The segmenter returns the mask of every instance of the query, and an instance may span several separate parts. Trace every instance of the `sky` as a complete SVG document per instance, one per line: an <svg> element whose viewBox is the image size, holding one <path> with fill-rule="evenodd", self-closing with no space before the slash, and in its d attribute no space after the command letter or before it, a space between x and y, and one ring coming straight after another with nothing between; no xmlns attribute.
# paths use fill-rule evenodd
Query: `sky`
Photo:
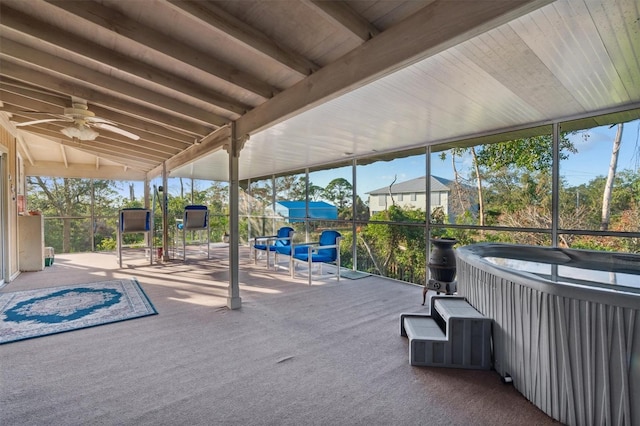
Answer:
<svg viewBox="0 0 640 426"><path fill-rule="evenodd" d="M578 133L568 137L578 151L561 162L560 173L570 187L587 183L598 176L607 176L613 144L618 127L602 126ZM358 194L366 200L366 193L379 188L390 185L396 175L398 183L425 175L424 157L410 157L389 162L380 162L373 166L359 168L357 176ZM618 158L617 168L618 172L626 169L638 171L640 164L640 119L624 124L622 141ZM455 178L449 157L444 162L438 158L438 154L433 154L431 165L431 175L451 179ZM336 177L344 177L351 182L351 168L343 170L334 170L316 173L311 176L312 182L317 185L324 186L332 179ZM472 164L470 154L456 162L459 173L469 170Z"/></svg>
<svg viewBox="0 0 640 426"><path fill-rule="evenodd" d="M595 177L607 175L611 158L613 144L618 126L602 126L591 129L583 134L573 135L570 139L578 150L577 154L571 155L569 159L562 162L560 172L571 186L587 183ZM626 169L638 171L640 164L640 119L624 124L622 140L618 157L617 171L621 171Z"/></svg>
<svg viewBox="0 0 640 426"><path fill-rule="evenodd" d="M570 187L588 183L597 176L606 176L609 167L613 142L618 127L601 126L569 136L569 138L579 152L569 155L568 159L561 162L560 173ZM390 161L382 161L365 166L358 167L357 172L358 195L366 202L368 192L390 185L395 178L397 183L424 176L426 171L424 156L414 156ZM640 119L624 125L622 141L617 166L617 172L626 169L638 171L640 164ZM310 179L313 184L324 187L334 178L345 178L348 182L352 181L351 166L342 168L310 173ZM449 179L454 179L450 158L441 161L437 154L433 154L431 165L432 175ZM469 155L456 162L459 173L467 173L472 163ZM171 194L179 195L179 188L172 185L170 180L169 190ZM136 182L136 197L142 195L142 183ZM200 183L196 188L203 189L206 184Z"/></svg>

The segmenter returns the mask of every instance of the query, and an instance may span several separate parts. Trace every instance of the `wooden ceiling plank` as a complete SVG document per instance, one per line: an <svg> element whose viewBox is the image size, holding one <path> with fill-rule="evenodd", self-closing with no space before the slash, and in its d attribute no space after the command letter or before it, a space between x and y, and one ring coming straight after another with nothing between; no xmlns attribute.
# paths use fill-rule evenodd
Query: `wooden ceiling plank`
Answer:
<svg viewBox="0 0 640 426"><path fill-rule="evenodd" d="M147 171L153 168L156 163L129 156L122 156L114 153L113 150L93 149L89 149L81 146L73 142L58 139L53 142L55 142L83 152L92 155L99 155L108 160L124 166L124 164L134 169ZM40 132L40 134L50 139L52 137ZM33 166L37 166L42 163L38 161ZM71 168L76 167L73 163Z"/></svg>
<svg viewBox="0 0 640 426"><path fill-rule="evenodd" d="M261 32L243 22L216 5L212 2L187 2L179 0L168 0L178 9L196 19L218 30L226 36L230 37L242 43L253 50L275 61L304 76L308 75L317 70L321 67L300 55L286 49L274 42Z"/></svg>
<svg viewBox="0 0 640 426"><path fill-rule="evenodd" d="M2 99L4 105L0 109L0 110L14 114L28 114L31 116L36 115L40 115L40 118L47 118L45 114L60 115L63 113L63 106L58 107L45 104L38 101L20 96L0 89L0 96Z"/></svg>
<svg viewBox="0 0 640 426"><path fill-rule="evenodd" d="M91 22L119 35L130 39L193 67L197 68L238 87L268 99L276 93L277 89L249 74L241 71L230 65L217 60L207 53L195 50L190 46L130 18L115 10L94 2L55 1L45 0L49 3L68 12Z"/></svg>
<svg viewBox="0 0 640 426"><path fill-rule="evenodd" d="M33 165L34 163L33 157L30 152L29 148L22 137L18 136L17 138L19 147L21 148L22 153L26 156L29 163L29 164Z"/></svg>
<svg viewBox="0 0 640 426"><path fill-rule="evenodd" d="M326 19L334 23L334 25L344 28L361 40L366 41L379 34L380 32L375 26L357 13L350 7L346 3L334 1L302 0L308 5L312 7L315 11L320 13Z"/></svg>
<svg viewBox="0 0 640 426"><path fill-rule="evenodd" d="M134 159L147 160L156 164L165 160L174 154L162 154L142 146L136 145L132 143L116 141L100 136L93 141L80 141L77 145L86 145L87 149L104 149L108 153L116 153L129 156ZM60 138L60 134L57 126L47 123L31 126L23 131L36 133L62 140L69 140L66 138Z"/></svg>
<svg viewBox="0 0 640 426"><path fill-rule="evenodd" d="M91 103L91 110L98 116L109 120L118 123L118 125L128 126L128 130L138 135L146 141L150 141L175 148L181 148L192 145L195 137L191 135L186 135L153 123L139 120L123 114L104 108Z"/></svg>
<svg viewBox="0 0 640 426"><path fill-rule="evenodd" d="M59 114L63 108L70 106L70 96L59 96L43 93L43 90L35 90L27 89L24 84L20 83L14 84L7 79L0 77L0 90L2 93L2 99L8 103L15 105L18 100L23 108L31 109L33 111L40 111L46 113Z"/></svg>
<svg viewBox="0 0 640 426"><path fill-rule="evenodd" d="M148 146L152 146L163 149L168 152L175 152L185 148L195 143L192 137L189 143L182 142L172 139L165 138L161 136L138 130L131 127L123 126L118 122L118 127L136 134L141 137L138 144L143 143ZM11 113L12 115L11 122L22 123L43 118L43 115L39 114L36 115L25 111L14 105L8 100L3 107L0 107L0 111ZM124 141L131 140L122 136L105 131L105 134L112 134L114 139ZM97 109L90 105L90 109L99 117L109 119L104 114L99 113ZM4 95L4 92L0 91L0 95Z"/></svg>
<svg viewBox="0 0 640 426"><path fill-rule="evenodd" d="M78 81L82 84L99 87L135 99L181 115L190 118L219 127L228 123L229 119L203 110L170 97L88 68L5 38L0 38L0 43L2 47L1 55L17 59L41 67L49 72L50 71Z"/></svg>
<svg viewBox="0 0 640 426"><path fill-rule="evenodd" d="M96 170L95 164L89 164L73 163L70 168L65 168L62 164L54 162L38 162L37 164L25 166L25 174L29 176L53 176L63 178L94 178L99 179L122 180L143 181L146 175L146 171L125 166L110 166L101 165L99 170Z"/></svg>
<svg viewBox="0 0 640 426"><path fill-rule="evenodd" d="M553 0L473 1L455 1L440 0L426 6L414 14L296 84L237 119L237 131L240 136L248 135L284 120L418 61L434 55L486 31L546 5Z"/></svg>
<svg viewBox="0 0 640 426"><path fill-rule="evenodd" d="M128 130L139 135L142 139L155 141L171 147L185 147L194 143L194 136L184 134L150 122L144 122L138 119L90 103L90 109L99 117L115 122L119 125L130 126ZM12 113L20 114L30 111L53 114L62 114L64 108L71 106L68 95L66 100L53 96L45 95L22 88L17 88L0 82L0 98L5 102L5 106L0 109ZM50 103L48 98L55 99L55 104Z"/></svg>
<svg viewBox="0 0 640 426"><path fill-rule="evenodd" d="M4 5L0 4L0 13L2 17L2 25L15 31L61 48L145 80L171 89L208 103L235 114L242 114L252 107L220 93L210 88L201 86L172 74L86 40L80 39L75 35L29 16Z"/></svg>
<svg viewBox="0 0 640 426"><path fill-rule="evenodd" d="M191 134L196 137L204 137L214 129L194 122L188 121L174 115L169 114L104 93L86 87L70 84L66 80L57 79L53 76L32 68L4 61L2 65L2 74L14 80L20 81L56 92L63 93L85 99L92 104L108 105L110 109L115 109L143 119L152 121L164 127L175 129L180 132ZM0 76L0 81L5 80Z"/></svg>
<svg viewBox="0 0 640 426"><path fill-rule="evenodd" d="M129 149L134 149L142 152L146 152L157 156L162 159L169 157L178 153L185 148L172 148L151 142L142 140L135 141L120 135L98 129L100 136L94 140L109 143L113 148L123 147ZM50 123L46 123L46 129L51 131L58 132L66 126L64 124ZM33 128L45 128L45 123L20 128L28 132ZM20 123L29 120L15 119L11 120L17 123Z"/></svg>
<svg viewBox="0 0 640 426"><path fill-rule="evenodd" d="M193 144L193 139L188 143L166 138L146 132L141 132L133 128L121 125L119 122L117 127L136 133L145 144L150 144L165 147L168 149L179 150ZM8 99L0 109L0 111L6 112L12 115L11 122L22 123L43 118L47 118L46 114L37 114L29 111L25 111L25 104L21 104L20 101L16 102L12 99ZM0 90L0 95L6 99L12 95L4 92ZM96 116L107 119L109 118L97 112ZM61 116L62 112L50 112L50 114ZM90 108L94 113L96 110L92 105ZM116 139L125 138L124 136L117 136ZM36 107L36 111L43 111ZM32 107L37 105L28 104Z"/></svg>

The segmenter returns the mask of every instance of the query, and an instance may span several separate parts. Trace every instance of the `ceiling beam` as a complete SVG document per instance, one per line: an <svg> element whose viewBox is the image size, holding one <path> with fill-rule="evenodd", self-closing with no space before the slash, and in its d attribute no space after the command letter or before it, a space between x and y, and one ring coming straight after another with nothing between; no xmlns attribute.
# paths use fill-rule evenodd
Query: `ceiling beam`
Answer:
<svg viewBox="0 0 640 426"><path fill-rule="evenodd" d="M274 42L261 32L243 22L216 5L212 2L199 2L175 0L169 0L174 6L194 19L197 19L211 27L217 29L222 35L236 40L258 53L272 59L305 77L321 68L311 61L286 49Z"/></svg>
<svg viewBox="0 0 640 426"><path fill-rule="evenodd" d="M66 154L65 147L64 145L60 145L61 153L65 167L66 168L68 168L68 163Z"/></svg>
<svg viewBox="0 0 640 426"><path fill-rule="evenodd" d="M29 163L29 164L33 165L34 161L29 149L22 136L18 135L17 139L18 143L18 145L24 156L25 155L26 156Z"/></svg>
<svg viewBox="0 0 640 426"><path fill-rule="evenodd" d="M133 128L127 126L123 126L118 123L118 127L136 134L140 136L140 140L135 142L136 146L144 143L147 146L152 147L164 152L170 153L174 153L195 143L193 139L189 143L185 143L171 139L164 138L160 136L146 132L141 132ZM35 120L49 118L56 118L52 116L48 118L46 114L33 114L20 109L21 108L11 105L8 100L3 107L0 107L0 111L10 113L12 117L10 121L16 123L23 123ZM132 140L124 136L104 130L104 134L112 135L111 139L127 142ZM96 108L90 107L91 111L101 118L107 118L96 112ZM67 127L73 123L64 124L61 121L60 128ZM0 91L0 95L4 95L4 92ZM98 131L102 134L103 128ZM61 112L54 114L61 115Z"/></svg>
<svg viewBox="0 0 640 426"><path fill-rule="evenodd" d="M15 114L25 113L29 111L52 114L63 114L63 109L71 105L70 96L60 96L48 95L39 91L0 82L0 98L6 104L0 109ZM147 122L90 103L90 108L96 115L121 125L129 126L131 132L139 134L143 139L154 140L159 137L160 142L166 140L167 145L176 147L190 145L194 142L194 136L184 134L151 122Z"/></svg>
<svg viewBox="0 0 640 426"><path fill-rule="evenodd" d="M93 104L101 105L110 109L115 109L124 113L154 122L165 127L173 128L180 132L202 137L210 133L213 128L172 115L140 104L136 104L108 94L75 84L69 84L66 80L57 79L53 76L38 70L3 60L2 67L3 76L9 77L13 80L20 81L56 92L78 97L86 100ZM0 81L5 82L4 78L0 75Z"/></svg>
<svg viewBox="0 0 640 426"><path fill-rule="evenodd" d="M162 109L166 112L170 112L219 127L229 123L228 118L218 116L212 113L162 94L88 68L5 38L0 38L1 52L2 56L19 60L42 68L48 73L59 74L70 80L70 84L80 84L91 87L98 87L103 90L117 93L128 98L136 99ZM3 64L3 69L8 65Z"/></svg>
<svg viewBox="0 0 640 426"><path fill-rule="evenodd" d="M25 174L29 176L52 176L64 178L89 178L100 179L121 180L144 181L147 172L124 166L100 165L100 169L96 169L96 164L72 163L70 167L64 167L61 163L51 162L39 162L33 165L25 165Z"/></svg>
<svg viewBox="0 0 640 426"><path fill-rule="evenodd" d="M64 112L64 108L71 106L69 102L60 106L56 106L4 90L3 86L0 82L0 97L3 101L4 105L0 107L0 111L9 112L12 116L11 121L18 123L46 118L57 118L54 116L63 116ZM156 133L147 132L131 126L127 126L127 123L134 121L132 118L90 104L89 108L98 117L106 119L117 123L119 127L137 134L140 138L155 144L175 149L181 149L194 143L194 137L171 132L172 137L168 138L163 135L170 131L160 127L163 132L162 136ZM27 118L24 120L17 117ZM177 135L180 139L175 139Z"/></svg>
<svg viewBox="0 0 640 426"><path fill-rule="evenodd" d="M375 26L356 12L344 2L320 0L302 0L309 6L319 13L327 20L334 23L334 25L345 29L362 41L366 41L379 34L380 32Z"/></svg>
<svg viewBox="0 0 640 426"><path fill-rule="evenodd" d="M147 170L152 168L165 159L163 158L141 153L123 148L119 150L110 144L99 141L100 140L78 142L69 140L64 138L60 138L60 134L57 130L44 126L31 126L28 131L24 130L26 132L37 134L56 142L85 152L94 155L99 155L112 161L139 169L143 168Z"/></svg>
<svg viewBox="0 0 640 426"><path fill-rule="evenodd" d="M119 168L128 167L134 170L140 171L146 174L153 166L147 163L123 158L113 154L104 153L102 154L96 154L96 152L90 151L78 146L71 142L58 140L60 141L51 141L55 143L59 143L87 154L95 156L98 155L105 159L120 165ZM32 167L41 167L43 163L49 164L52 162L47 162L35 161ZM72 163L70 169L73 169L77 163ZM50 175L45 172L41 175ZM46 137L51 138L45 135L42 135ZM56 164L63 164L53 162Z"/></svg>
<svg viewBox="0 0 640 426"><path fill-rule="evenodd" d="M462 0L458 1L438 0L426 6L403 21L385 31L286 90L240 117L236 123L238 136L244 136L261 130L346 93L418 61L432 56L473 37L546 5L553 0L532 0L490 1Z"/></svg>
<svg viewBox="0 0 640 426"><path fill-rule="evenodd" d="M101 135L94 141L99 141L110 144L114 148L134 149L154 155L164 159L180 152L185 147L174 148L151 141L140 139L136 141L115 133L102 129L94 129ZM37 128L46 129L55 132L59 132L65 127L72 125L72 123L65 123L49 122L20 127L20 128L27 131L33 128ZM17 118L15 117L10 120L15 123L24 123L32 119ZM55 135L61 137L66 138L66 136Z"/></svg>
<svg viewBox="0 0 640 426"><path fill-rule="evenodd" d="M0 90L2 93L3 102L28 109L45 113L56 114L61 113L64 108L71 106L71 100L69 96L45 94L43 90L31 90L26 88L23 84L19 83L13 85L6 79L0 77Z"/></svg>
<svg viewBox="0 0 640 426"><path fill-rule="evenodd" d="M149 48L155 50L186 64L212 75L238 87L267 99L277 93L277 89L258 79L230 65L216 59L206 52L196 50L187 44L183 43L172 37L158 31L130 18L115 10L94 2L56 1L47 0L47 2L69 13L89 21L110 31L120 36L128 38Z"/></svg>
<svg viewBox="0 0 640 426"><path fill-rule="evenodd" d="M160 162L173 155L177 154L181 150L175 149L171 150L167 148L161 149L155 146L145 143L141 144L140 141L135 141L119 135L113 134L106 135L107 131L99 135L96 139L89 141L81 141L81 144L87 144L89 149L96 147L102 147L111 151L118 150L138 155L142 158L152 161ZM51 132L57 137L61 137L60 129L64 127L55 123L43 123L21 128L27 131L35 129ZM61 138L66 139L70 140L69 138L63 137ZM98 129L101 133L103 129Z"/></svg>
<svg viewBox="0 0 640 426"><path fill-rule="evenodd" d="M252 107L220 93L210 88L204 87L149 65L87 40L79 39L76 35L10 8L5 5L0 4L0 13L3 27L9 28L22 35L35 38L41 43L47 43L85 57L109 67L116 69L197 99L220 108L232 114L242 114Z"/></svg>

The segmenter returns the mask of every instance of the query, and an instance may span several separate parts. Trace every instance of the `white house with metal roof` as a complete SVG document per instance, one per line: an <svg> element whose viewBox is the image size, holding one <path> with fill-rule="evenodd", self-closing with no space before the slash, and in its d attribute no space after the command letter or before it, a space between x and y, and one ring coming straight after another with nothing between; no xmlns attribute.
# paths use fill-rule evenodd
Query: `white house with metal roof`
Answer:
<svg viewBox="0 0 640 426"><path fill-rule="evenodd" d="M424 211L426 208L426 176L421 177L387 186L368 192L368 203L371 215L385 210L390 206L394 204L399 207L416 209ZM450 210L450 194L453 188L454 182L451 180L435 176L431 176L430 182L431 192L430 202L432 211L438 208L442 208L445 215L449 216Z"/></svg>

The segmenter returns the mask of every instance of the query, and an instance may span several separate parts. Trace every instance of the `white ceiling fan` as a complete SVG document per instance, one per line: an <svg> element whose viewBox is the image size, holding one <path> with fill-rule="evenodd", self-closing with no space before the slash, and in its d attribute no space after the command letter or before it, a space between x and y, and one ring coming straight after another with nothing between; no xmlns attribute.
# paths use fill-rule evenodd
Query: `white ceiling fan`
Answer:
<svg viewBox="0 0 640 426"><path fill-rule="evenodd" d="M63 115L50 114L59 118L42 119L19 123L15 123L16 127L21 127L43 123L52 122L68 122L73 124L60 130L68 138L76 138L82 141L88 141L93 140L100 134L92 129L95 128L105 130L122 135L134 140L139 140L140 136L117 127L116 123L110 121L96 116L93 112L88 109L87 102L81 98L72 97L72 108L64 108Z"/></svg>

